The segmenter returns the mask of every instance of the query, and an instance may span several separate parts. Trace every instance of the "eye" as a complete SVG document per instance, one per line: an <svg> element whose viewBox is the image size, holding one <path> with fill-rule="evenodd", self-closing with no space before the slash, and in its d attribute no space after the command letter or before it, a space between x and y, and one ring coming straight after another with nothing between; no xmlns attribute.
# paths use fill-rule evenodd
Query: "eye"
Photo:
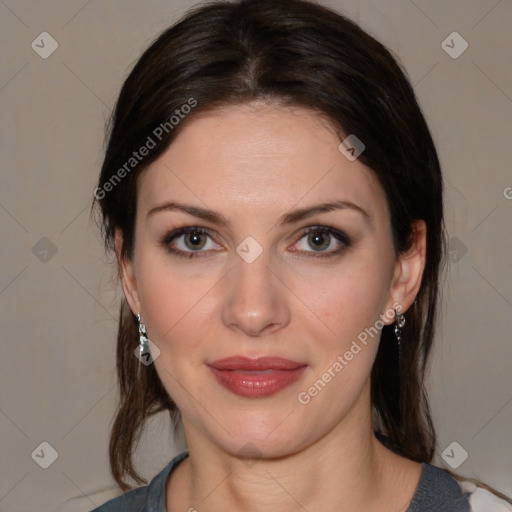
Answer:
<svg viewBox="0 0 512 512"><path fill-rule="evenodd" d="M197 257L207 257L209 252L217 252L223 248L215 242L208 229L196 226L178 228L165 236L162 242L167 251L174 255L190 259ZM336 255L342 252L351 245L349 237L343 232L333 228L325 226L313 226L305 230L299 240L291 250L293 252L309 253L309 256L316 257L327 257Z"/></svg>
<svg viewBox="0 0 512 512"><path fill-rule="evenodd" d="M292 250L292 252L302 251L308 253L314 257L326 257L339 254L351 245L349 237L344 233L336 229L324 226L312 226L306 230L295 246L297 248Z"/></svg>
<svg viewBox="0 0 512 512"><path fill-rule="evenodd" d="M173 254L187 258L200 257L204 257L203 253L211 251L218 251L220 246L214 242L208 230L200 227L183 227L172 232L167 235L162 242L166 249Z"/></svg>

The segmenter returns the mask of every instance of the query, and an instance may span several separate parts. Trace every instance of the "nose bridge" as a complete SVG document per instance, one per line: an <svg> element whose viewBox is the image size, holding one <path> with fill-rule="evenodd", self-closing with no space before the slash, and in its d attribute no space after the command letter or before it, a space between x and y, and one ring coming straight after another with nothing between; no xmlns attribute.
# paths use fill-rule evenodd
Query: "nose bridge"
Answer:
<svg viewBox="0 0 512 512"><path fill-rule="evenodd" d="M222 310L223 321L226 326L239 329L250 335L258 335L264 331L275 330L289 323L289 311L286 294L283 285L276 277L271 269L271 256L268 251L263 251L256 259L252 260L240 256L240 260L229 274L229 278L226 283L226 299Z"/></svg>

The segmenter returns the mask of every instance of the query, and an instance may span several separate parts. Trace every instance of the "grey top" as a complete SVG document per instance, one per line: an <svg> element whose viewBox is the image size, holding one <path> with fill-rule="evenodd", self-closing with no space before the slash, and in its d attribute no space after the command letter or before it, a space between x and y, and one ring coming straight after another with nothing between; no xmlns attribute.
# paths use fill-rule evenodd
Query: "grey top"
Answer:
<svg viewBox="0 0 512 512"><path fill-rule="evenodd" d="M463 494L459 485L453 478L440 469L426 463L422 463L420 479L414 495L409 507L406 512L470 512L470 506L467 494ZM171 472L181 461L188 457L188 451L184 451L172 459L161 472L156 475L147 486L137 488L107 502L90 512L167 512L166 505L166 483Z"/></svg>

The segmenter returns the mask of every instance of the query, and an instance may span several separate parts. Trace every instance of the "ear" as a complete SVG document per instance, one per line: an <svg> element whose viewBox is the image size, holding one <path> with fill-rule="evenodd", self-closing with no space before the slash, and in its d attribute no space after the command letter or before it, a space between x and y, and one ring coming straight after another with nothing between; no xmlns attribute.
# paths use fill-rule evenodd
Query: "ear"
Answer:
<svg viewBox="0 0 512 512"><path fill-rule="evenodd" d="M124 293L124 294L132 312L135 315L140 312L140 304L137 291L137 286L133 266L133 262L122 255L123 235L120 229L115 229L115 250Z"/></svg>
<svg viewBox="0 0 512 512"><path fill-rule="evenodd" d="M392 310L396 308L398 312L403 314L410 307L419 291L421 284L426 261L426 236L427 230L426 223L422 220L417 220L413 222L413 241L411 247L406 253L400 254L396 264L386 311ZM393 316L391 323L395 320Z"/></svg>

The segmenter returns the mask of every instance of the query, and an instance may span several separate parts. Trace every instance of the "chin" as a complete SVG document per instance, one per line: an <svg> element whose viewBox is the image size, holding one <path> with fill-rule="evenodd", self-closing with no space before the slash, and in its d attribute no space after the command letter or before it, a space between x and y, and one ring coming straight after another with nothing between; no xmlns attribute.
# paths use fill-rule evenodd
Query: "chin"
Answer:
<svg viewBox="0 0 512 512"><path fill-rule="evenodd" d="M216 425L212 431L212 425L203 427L210 431L210 438L224 451L232 456L245 457L254 459L259 458L271 459L283 457L300 451L309 444L322 435L320 430L313 425L310 427L305 419L300 417L291 407L281 406L278 411L254 411L254 413L242 412L238 409L235 417L224 420L229 425L228 432Z"/></svg>

